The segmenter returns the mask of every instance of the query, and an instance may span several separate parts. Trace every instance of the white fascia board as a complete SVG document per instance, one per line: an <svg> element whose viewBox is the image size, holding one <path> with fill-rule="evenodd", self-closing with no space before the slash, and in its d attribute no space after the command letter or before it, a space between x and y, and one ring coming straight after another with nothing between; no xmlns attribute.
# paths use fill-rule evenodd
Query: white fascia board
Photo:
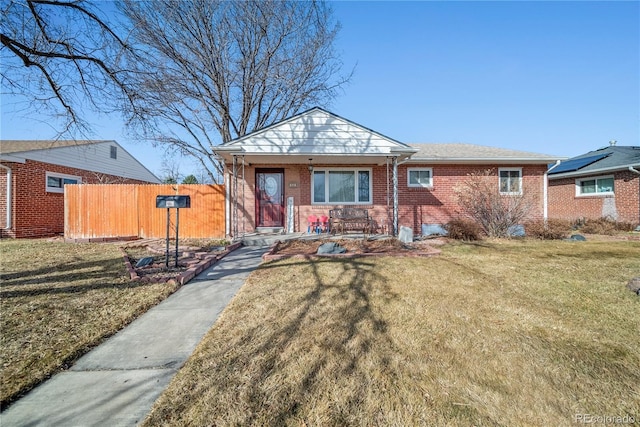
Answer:
<svg viewBox="0 0 640 427"><path fill-rule="evenodd" d="M18 157L11 155L0 155L0 161L12 162L17 163L22 163L22 164L26 163L26 159L23 157Z"/></svg>
<svg viewBox="0 0 640 427"><path fill-rule="evenodd" d="M213 148L212 149L213 153L220 152L230 152L228 153L235 152L243 152L245 151L243 147L233 146L228 146L220 145Z"/></svg>
<svg viewBox="0 0 640 427"><path fill-rule="evenodd" d="M412 155L418 152L418 150L408 146L404 146L406 147L391 147L389 148L389 152L393 154L397 154Z"/></svg>
<svg viewBox="0 0 640 427"><path fill-rule="evenodd" d="M549 174L548 177L551 180L564 178L577 177L596 175L609 172L614 172L619 171L626 170L630 167L636 168L640 167L640 164L636 163L635 164L631 164L621 165L604 168L594 169L586 171L575 171L557 174Z"/></svg>

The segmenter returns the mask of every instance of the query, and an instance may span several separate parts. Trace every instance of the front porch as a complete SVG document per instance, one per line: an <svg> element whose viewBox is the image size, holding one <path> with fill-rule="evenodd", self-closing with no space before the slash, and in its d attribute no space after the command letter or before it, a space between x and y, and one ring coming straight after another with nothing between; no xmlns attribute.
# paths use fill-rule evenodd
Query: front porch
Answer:
<svg viewBox="0 0 640 427"><path fill-rule="evenodd" d="M225 181L227 185L227 234L234 238L240 238L264 227L281 227L287 234L307 231L307 217L329 216L330 209L353 208L366 209L372 220L372 233L397 235L398 229L398 164L417 150L319 108L315 108L292 118L215 148L214 153L225 163Z"/></svg>

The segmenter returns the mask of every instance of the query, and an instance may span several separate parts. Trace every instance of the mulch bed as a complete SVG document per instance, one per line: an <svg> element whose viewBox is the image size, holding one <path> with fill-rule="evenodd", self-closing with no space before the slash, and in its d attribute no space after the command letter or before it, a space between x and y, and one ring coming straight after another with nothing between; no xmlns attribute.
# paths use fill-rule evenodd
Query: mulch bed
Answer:
<svg viewBox="0 0 640 427"><path fill-rule="evenodd" d="M272 247L270 251L263 256L264 260L268 261L292 257L301 257L305 258L316 257L341 257L378 256L432 256L437 255L441 252L432 246L440 245L445 242L440 239L436 239L417 241L411 243L405 244L394 238L388 238L386 239L347 239L291 240L278 242ZM326 254L318 255L317 250L320 245L328 242L336 243L346 249L345 254Z"/></svg>
<svg viewBox="0 0 640 427"><path fill-rule="evenodd" d="M125 264L132 281L139 281L149 283L165 283L174 282L181 285L185 284L198 274L205 270L232 251L238 248L242 244L238 243L222 247L192 246L179 246L178 251L178 261L176 267L175 256L175 246L170 246L169 267L166 266L165 246L156 242L144 242L139 244L134 243L121 247ZM136 267L137 262L146 257L153 257L153 263L143 267Z"/></svg>

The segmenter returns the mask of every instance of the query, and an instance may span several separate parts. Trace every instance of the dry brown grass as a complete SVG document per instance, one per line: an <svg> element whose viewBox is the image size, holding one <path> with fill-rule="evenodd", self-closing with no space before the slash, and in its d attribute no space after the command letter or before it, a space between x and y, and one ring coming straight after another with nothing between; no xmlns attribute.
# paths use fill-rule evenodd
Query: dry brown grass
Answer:
<svg viewBox="0 0 640 427"><path fill-rule="evenodd" d="M454 425L573 425L577 414L640 417L640 301L624 285L640 271L640 242L578 242L519 240L447 245L442 256L431 258L407 258L287 260L266 264L253 274L155 406L145 425L341 425Z"/></svg>
<svg viewBox="0 0 640 427"><path fill-rule="evenodd" d="M1 398L3 406L58 370L64 367L108 336L113 334L140 314L175 290L173 286L161 284L142 284L129 282L124 266L122 255L115 244L69 244L39 239L35 240L0 240L0 331Z"/></svg>

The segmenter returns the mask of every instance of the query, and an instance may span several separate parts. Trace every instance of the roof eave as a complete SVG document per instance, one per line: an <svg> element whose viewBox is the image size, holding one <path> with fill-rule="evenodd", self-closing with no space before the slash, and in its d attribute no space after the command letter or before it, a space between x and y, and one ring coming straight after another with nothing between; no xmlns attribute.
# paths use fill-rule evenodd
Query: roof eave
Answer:
<svg viewBox="0 0 640 427"><path fill-rule="evenodd" d="M562 158L525 158L503 157L477 157L473 158L465 157L442 157L438 158L434 157L417 157L413 156L406 162L411 163L419 163L442 164L542 164L546 165L557 160Z"/></svg>
<svg viewBox="0 0 640 427"><path fill-rule="evenodd" d="M6 155L2 154L4 155L0 155L0 161L18 163L26 163L26 159L24 157L20 157L12 155Z"/></svg>
<svg viewBox="0 0 640 427"><path fill-rule="evenodd" d="M553 174L552 172L547 175L550 180L556 179L576 177L594 175L610 172L613 172L626 170L630 167L636 168L640 167L640 163L632 163L630 164L620 165L608 167L589 170L581 171L576 171L561 173Z"/></svg>

